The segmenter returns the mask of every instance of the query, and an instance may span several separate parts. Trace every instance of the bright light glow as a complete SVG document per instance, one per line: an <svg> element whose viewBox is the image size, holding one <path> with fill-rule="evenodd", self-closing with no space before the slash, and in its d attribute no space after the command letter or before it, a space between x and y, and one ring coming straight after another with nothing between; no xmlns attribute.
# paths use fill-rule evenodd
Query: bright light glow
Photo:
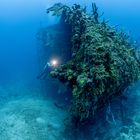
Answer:
<svg viewBox="0 0 140 140"><path fill-rule="evenodd" d="M55 59L54 58L51 62L52 67L53 66L57 66L58 65L58 61Z"/></svg>

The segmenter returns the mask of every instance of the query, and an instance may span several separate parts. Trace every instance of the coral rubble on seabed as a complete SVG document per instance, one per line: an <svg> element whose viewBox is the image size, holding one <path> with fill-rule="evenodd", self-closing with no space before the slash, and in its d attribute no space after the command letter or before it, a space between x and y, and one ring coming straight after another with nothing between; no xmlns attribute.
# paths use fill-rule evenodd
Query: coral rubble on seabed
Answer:
<svg viewBox="0 0 140 140"><path fill-rule="evenodd" d="M9 99L7 96L4 100L0 100L0 104L3 106L0 106L0 140L60 140L75 140L70 132L74 130L68 129L70 130L67 134L64 130L64 121L67 115L65 111L55 107L53 101L43 98L40 93L33 93L24 86L20 86L22 87L16 85L8 88L0 87L1 96L5 94L9 95ZM79 136L83 134L79 134L77 137L77 140L91 140L92 136L96 140L139 140L140 136L140 113L139 115L140 110L139 106L140 106L140 89L138 84L132 88L128 94L128 99L125 104L127 108L126 116L127 120L127 123L123 125L118 122L117 115L119 114L119 110L114 109L112 103L111 105L114 116L118 124L111 124L103 122L103 116L106 114L101 113L101 116L98 116L98 119L96 119L96 123L91 126L90 131L90 137L87 136L89 135ZM87 128L85 129L88 131L90 130ZM13 97L11 96L13 91ZM23 95L27 93L29 95ZM114 103L115 107L116 107L115 101ZM64 136L64 132L65 134L67 136ZM15 95L14 90L16 93Z"/></svg>
<svg viewBox="0 0 140 140"><path fill-rule="evenodd" d="M86 7L83 8L79 5L75 4L71 7L58 3L48 9L47 8L47 13L52 12L54 16L61 16L61 21L70 26L72 31L71 42L72 40L71 53L72 59L66 63L60 66L51 72L51 75L56 78L63 82L68 82L72 90L73 101L71 109L71 114L75 123L82 122L94 117L98 110L105 104L113 97L122 94L124 90L130 85L139 79L140 73L140 63L138 54L136 52L136 45L124 32L116 30L116 28L110 26L104 19L102 20L99 19L98 9L96 5L92 3L92 14L87 14Z"/></svg>
<svg viewBox="0 0 140 140"><path fill-rule="evenodd" d="M35 94L31 91L26 90L28 89L19 88L18 86L18 91L17 91L16 86L10 88L10 86L9 85L9 90L7 86L6 89L2 88L3 87L0 88L1 94L9 94L9 98L7 97L4 101L2 100L0 101L2 106L1 105L0 112L0 140L63 140L64 122L63 122L66 116L66 112L65 111L58 108L54 105L54 101L49 100L42 97L41 98L41 93L38 93L38 97L36 92ZM18 92L14 96L14 91ZM29 95L26 95L26 91L27 93ZM12 96L13 93L13 98Z"/></svg>

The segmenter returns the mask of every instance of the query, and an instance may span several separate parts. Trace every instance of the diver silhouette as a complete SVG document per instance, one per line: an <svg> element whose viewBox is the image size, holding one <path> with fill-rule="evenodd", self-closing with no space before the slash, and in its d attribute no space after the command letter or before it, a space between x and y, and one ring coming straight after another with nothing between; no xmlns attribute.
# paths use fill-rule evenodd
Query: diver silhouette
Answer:
<svg viewBox="0 0 140 140"><path fill-rule="evenodd" d="M56 59L55 59L51 60L51 61L46 63L44 67L42 73L41 71L40 75L37 76L37 79L43 79L48 76L48 75L51 71L52 70L56 67L58 66L58 60Z"/></svg>
<svg viewBox="0 0 140 140"><path fill-rule="evenodd" d="M44 67L42 72L37 76L37 79L44 79L46 76L47 78L47 76L49 73L53 68L54 67L51 63L47 62Z"/></svg>

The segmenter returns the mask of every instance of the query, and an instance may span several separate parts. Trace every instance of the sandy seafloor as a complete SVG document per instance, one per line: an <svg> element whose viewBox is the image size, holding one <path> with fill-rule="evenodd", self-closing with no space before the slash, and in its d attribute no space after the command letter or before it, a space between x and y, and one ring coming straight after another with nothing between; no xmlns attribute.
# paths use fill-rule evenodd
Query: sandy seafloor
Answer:
<svg viewBox="0 0 140 140"><path fill-rule="evenodd" d="M64 128L64 124L63 122L66 116L66 113L62 110L58 108L54 105L54 101L50 100L45 100L47 99L40 95L39 91L35 91L28 89L27 89L23 86L16 86L12 85L8 87L0 87L0 136L0 140L63 140L62 133Z"/></svg>
<svg viewBox="0 0 140 140"><path fill-rule="evenodd" d="M28 88L23 85L18 84L14 85L0 87L0 140L140 140L140 87L138 83L137 88L135 86L130 90L129 95L127 101L124 103L126 115L125 113L126 124L122 124L119 117L119 109L115 102L111 105L113 114L115 118L116 124L110 123L104 120L102 116L106 114L103 114L97 118L99 119L89 127L90 131L90 135L83 134L79 133L79 137L77 134L77 138L71 137L64 137L64 121L67 116L67 112L61 109L56 107L54 104L55 101L51 99L47 99L41 94L39 90L35 90Z"/></svg>

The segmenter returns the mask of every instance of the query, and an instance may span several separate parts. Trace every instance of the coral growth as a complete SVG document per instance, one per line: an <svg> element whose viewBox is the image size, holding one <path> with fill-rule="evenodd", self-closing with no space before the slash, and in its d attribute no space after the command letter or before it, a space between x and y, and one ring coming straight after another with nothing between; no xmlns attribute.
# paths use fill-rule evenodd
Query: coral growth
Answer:
<svg viewBox="0 0 140 140"><path fill-rule="evenodd" d="M94 117L95 113L109 100L113 97L119 95L123 93L124 89L132 83L139 79L140 67L138 57L136 54L136 46L125 33L121 31L117 31L115 27L109 26L107 22L99 19L98 9L95 4L92 4L92 10L93 10L91 15L87 14L86 9L76 4L71 7L58 3L51 7L52 8L47 9L47 13L52 12L56 16L61 16L61 20L70 26L72 31L71 42L72 40L72 52L71 50L72 59L66 63L60 66L51 72L52 76L64 82L69 82L69 84L72 88L72 94L73 98L71 110L72 117L81 122Z"/></svg>

